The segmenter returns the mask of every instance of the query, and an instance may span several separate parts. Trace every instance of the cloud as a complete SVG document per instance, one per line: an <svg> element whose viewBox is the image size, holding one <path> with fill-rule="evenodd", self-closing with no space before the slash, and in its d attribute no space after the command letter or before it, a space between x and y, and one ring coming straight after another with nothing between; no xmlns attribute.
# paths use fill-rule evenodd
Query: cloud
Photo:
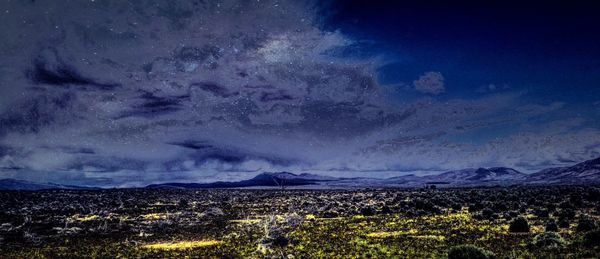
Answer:
<svg viewBox="0 0 600 259"><path fill-rule="evenodd" d="M420 76L417 80L413 81L413 84L416 90L423 93L437 95L444 92L445 90L444 82L444 78L440 72L435 72L427 72Z"/></svg>
<svg viewBox="0 0 600 259"><path fill-rule="evenodd" d="M554 116L570 107L562 102L534 103L519 93L498 91L472 99L454 98L442 101L429 97L418 96L401 100L381 87L377 80L378 58L371 55L352 56L359 43L344 33L323 29L313 1L206 1L194 5L189 2L139 1L112 1L77 1L65 3L53 1L13 1L6 3L10 13L3 16L7 30L0 30L0 100L0 171L6 175L34 179L72 179L79 184L129 186L170 180L201 181L246 178L261 171L326 172L344 169L335 173L386 171L411 170L439 170L482 165L494 161L528 165L552 159L551 149L565 150L560 158L579 159L598 152L595 139L598 129L586 127L585 120L576 126L569 124L558 126L549 123L563 118ZM443 76L438 72L427 72L412 83L418 92L435 95L445 92ZM543 155L530 154L545 138L554 140ZM537 133L538 124L554 129Z"/></svg>
<svg viewBox="0 0 600 259"><path fill-rule="evenodd" d="M45 59L39 56L34 62L34 68L31 70L26 72L27 76L33 83L38 85L41 84L64 87L73 86L85 87L89 86L101 90L112 90L120 85L113 83L102 83L81 75L77 70L61 62L57 64L49 65Z"/></svg>

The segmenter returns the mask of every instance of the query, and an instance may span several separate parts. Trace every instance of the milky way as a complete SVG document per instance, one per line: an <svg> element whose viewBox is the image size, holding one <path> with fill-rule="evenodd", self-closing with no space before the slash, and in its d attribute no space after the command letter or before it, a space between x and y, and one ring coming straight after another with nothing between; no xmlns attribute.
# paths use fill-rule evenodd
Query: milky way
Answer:
<svg viewBox="0 0 600 259"><path fill-rule="evenodd" d="M381 52L359 52L369 42L325 23L328 6L306 1L4 1L0 6L0 92L0 176L36 180L103 186L136 186L166 181L209 181L247 178L265 171L313 172L332 175L381 177L410 173L426 173L480 166L509 166L528 173L546 166L585 160L600 155L600 137L598 101L587 104L584 115L567 100L549 98L532 101L528 89L490 79L490 83L470 90L476 97L453 94L459 86L449 83L447 74L433 66L419 71L403 82L381 83L381 68L399 59Z"/></svg>

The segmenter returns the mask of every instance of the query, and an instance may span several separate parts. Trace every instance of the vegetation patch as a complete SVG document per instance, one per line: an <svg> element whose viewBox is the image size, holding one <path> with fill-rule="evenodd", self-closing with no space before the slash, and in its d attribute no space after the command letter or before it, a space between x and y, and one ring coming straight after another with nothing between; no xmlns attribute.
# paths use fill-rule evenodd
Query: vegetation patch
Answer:
<svg viewBox="0 0 600 259"><path fill-rule="evenodd" d="M84 216L80 215L76 215L72 217L73 220L82 222L91 221L99 219L99 216L97 215L90 215Z"/></svg>
<svg viewBox="0 0 600 259"><path fill-rule="evenodd" d="M374 238L391 238L400 236L413 235L417 234L419 232L415 229L409 229L411 230L403 231L395 231L383 232L385 231L375 232L367 234L367 237Z"/></svg>
<svg viewBox="0 0 600 259"><path fill-rule="evenodd" d="M239 190L163 189L73 190L26 192L0 192L0 258L283 258L448 258L490 258L491 252L498 258L600 258L598 188L593 186L565 186L561 187L511 187L459 189L305 190ZM468 244L474 247L463 248Z"/></svg>
<svg viewBox="0 0 600 259"><path fill-rule="evenodd" d="M207 247L219 245L223 242L222 241L212 240L201 240L197 241L186 241L174 242L156 243L143 245L142 248L148 249L159 250L183 250L196 248L201 247Z"/></svg>

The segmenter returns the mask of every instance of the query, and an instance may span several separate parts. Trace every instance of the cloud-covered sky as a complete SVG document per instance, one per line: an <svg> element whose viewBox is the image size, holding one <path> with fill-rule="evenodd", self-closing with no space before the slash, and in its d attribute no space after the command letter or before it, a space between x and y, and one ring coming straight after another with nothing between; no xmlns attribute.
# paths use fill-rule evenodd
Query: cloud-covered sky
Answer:
<svg viewBox="0 0 600 259"><path fill-rule="evenodd" d="M561 25L532 26L531 42L524 42L520 31L514 32L514 45L490 44L505 37L507 24L488 27L489 34L479 34L482 28L468 27L457 15L469 15L468 8L448 8L447 13L419 6L348 1L344 3L309 1L162 1L158 0L134 1L110 0L80 1L4 1L0 5L0 156L0 177L102 186L135 186L168 181L209 181L247 178L264 171L308 172L346 176L383 177L409 173L429 173L480 166L507 166L529 173L545 167L569 164L600 156L599 47L586 43L590 36L575 30L570 39L561 43L563 29L577 25L578 20L563 21L547 13L539 14ZM545 53L551 57L535 57L537 50L526 44L540 44L540 49L552 50L558 45L579 49ZM500 23L506 23L501 17L472 18ZM560 35L558 42L545 35Z"/></svg>

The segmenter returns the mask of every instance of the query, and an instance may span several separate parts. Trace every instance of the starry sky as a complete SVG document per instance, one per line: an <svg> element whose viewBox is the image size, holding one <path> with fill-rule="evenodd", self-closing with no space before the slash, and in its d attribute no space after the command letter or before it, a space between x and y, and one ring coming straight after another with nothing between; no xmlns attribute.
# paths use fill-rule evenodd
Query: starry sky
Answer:
<svg viewBox="0 0 600 259"><path fill-rule="evenodd" d="M0 177L106 187L142 186L162 182L201 182L245 179L266 171L306 172L336 176L389 177L412 173L427 174L473 167L507 166L528 173L548 167L568 165L600 156L600 8L582 0L555 4L539 1L320 1L227 0L219 1L105 0L35 1L1 0L0 9Z"/></svg>

